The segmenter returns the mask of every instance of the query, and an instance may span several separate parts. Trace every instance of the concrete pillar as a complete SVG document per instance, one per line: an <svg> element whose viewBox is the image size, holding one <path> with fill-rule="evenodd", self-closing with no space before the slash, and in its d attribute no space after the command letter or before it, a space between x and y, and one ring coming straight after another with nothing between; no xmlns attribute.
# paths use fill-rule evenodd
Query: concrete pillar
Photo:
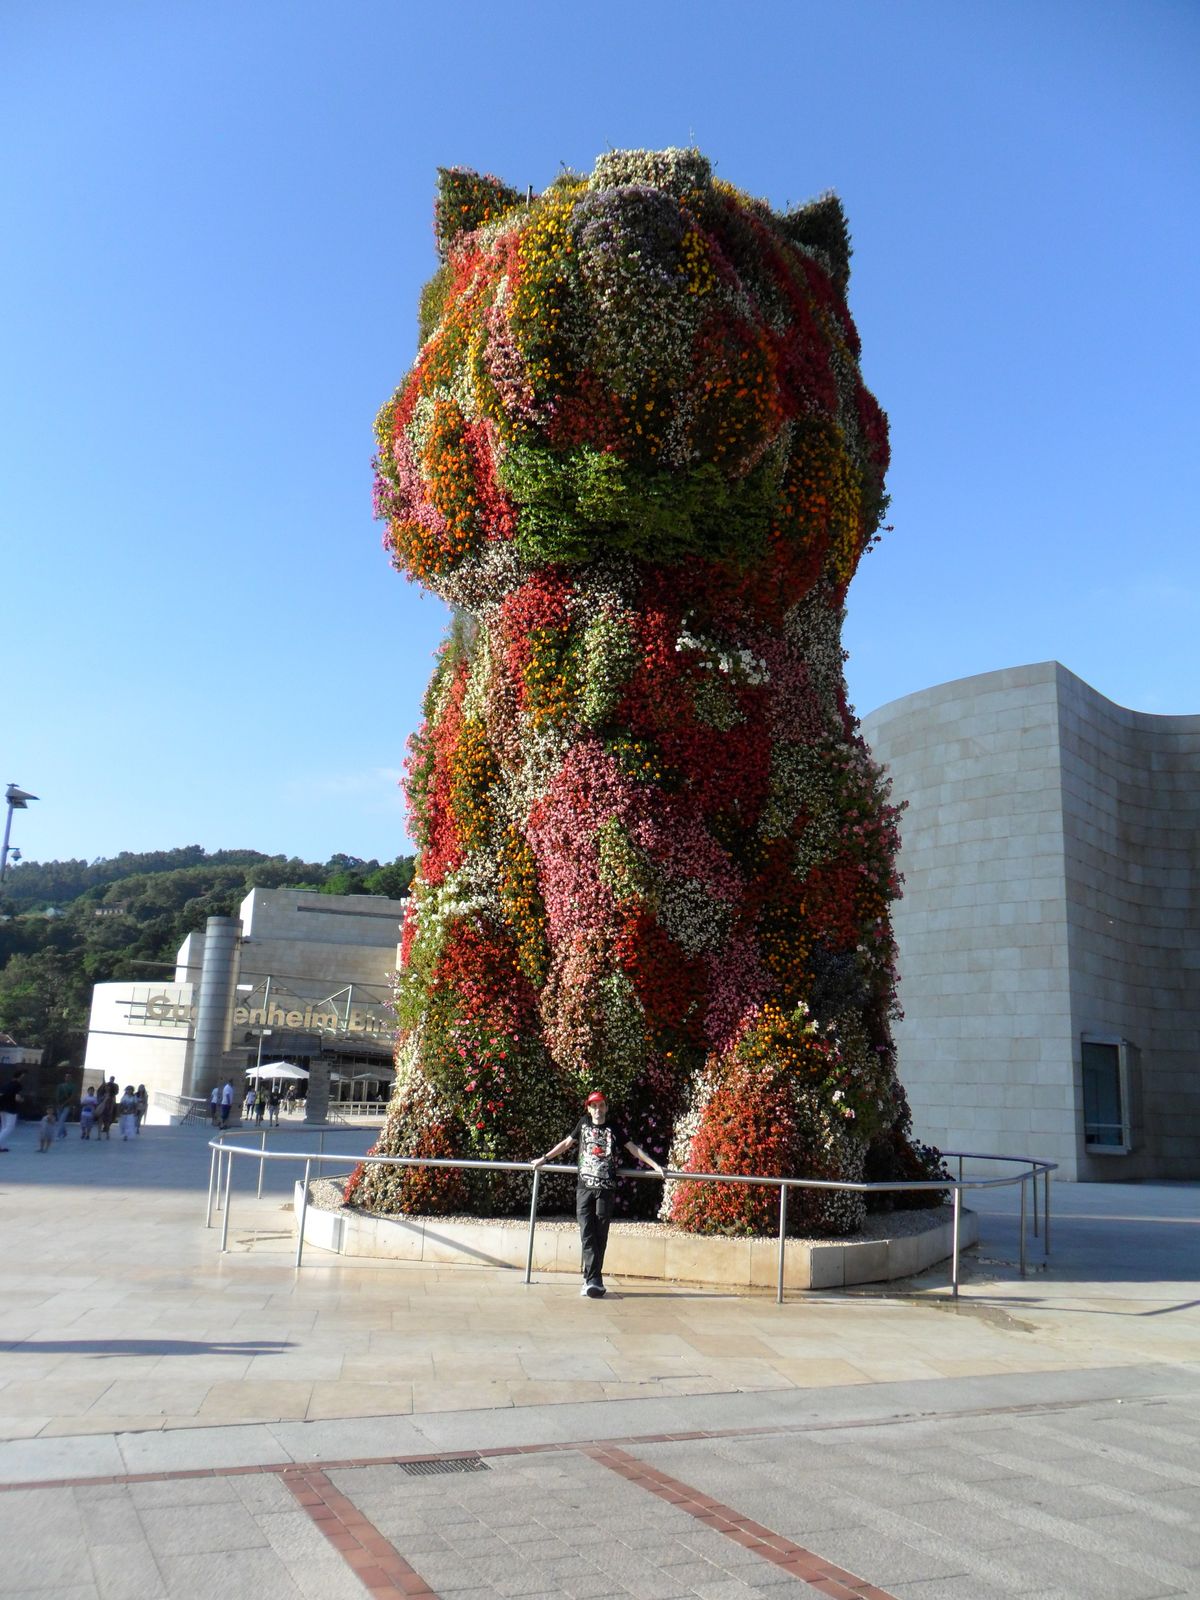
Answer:
<svg viewBox="0 0 1200 1600"><path fill-rule="evenodd" d="M310 1059L309 1066L310 1075L308 1081L305 1108L305 1122L310 1123L322 1124L327 1120L330 1092L329 1074L330 1070L328 1062L315 1057Z"/></svg>
<svg viewBox="0 0 1200 1600"><path fill-rule="evenodd" d="M207 1095L215 1083L221 1080L224 1055L231 1045L241 923L236 917L210 917L206 924L188 1092L192 1096ZM235 1084L236 1098L240 1098L241 1086Z"/></svg>

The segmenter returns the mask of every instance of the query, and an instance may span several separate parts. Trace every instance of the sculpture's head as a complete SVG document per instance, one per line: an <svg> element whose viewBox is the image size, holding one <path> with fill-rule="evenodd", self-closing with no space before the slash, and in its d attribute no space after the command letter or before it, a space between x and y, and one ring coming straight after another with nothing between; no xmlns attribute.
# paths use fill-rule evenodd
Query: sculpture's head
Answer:
<svg viewBox="0 0 1200 1600"><path fill-rule="evenodd" d="M540 196L524 197L495 179L456 169L441 172L436 227L442 266L421 297L421 350L410 374L378 417L377 504L397 566L454 599L501 595L534 566L622 555L664 566L689 559L780 564L781 580L798 595L823 577L840 594L882 518L887 421L859 378L857 336L845 304L849 246L843 210L833 195L781 215L716 178L696 150L610 152L588 177L565 174Z"/></svg>

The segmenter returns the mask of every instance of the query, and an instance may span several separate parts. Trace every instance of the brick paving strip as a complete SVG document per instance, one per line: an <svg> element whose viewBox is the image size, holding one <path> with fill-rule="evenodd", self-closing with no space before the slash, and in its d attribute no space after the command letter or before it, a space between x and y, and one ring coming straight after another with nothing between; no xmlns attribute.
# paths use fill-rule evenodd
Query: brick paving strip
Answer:
<svg viewBox="0 0 1200 1600"><path fill-rule="evenodd" d="M0 1483L0 1493L260 1475L277 1476L377 1600L439 1600L438 1595L378 1529L329 1481L328 1472L423 1462L580 1452L784 1570L830 1600L896 1600L891 1593L856 1576L630 1454L623 1446L784 1435L880 1426L877 1418L658 1433L605 1440L584 1440L450 1450L325 1461L320 1466L283 1462L247 1466L182 1469ZM1066 1401L971 1408L954 1413L955 1417L1016 1416L1073 1410L1090 1402ZM926 1420L918 1414L890 1418L893 1423Z"/></svg>
<svg viewBox="0 0 1200 1600"><path fill-rule="evenodd" d="M330 1461L318 1466L290 1462L222 1468L203 1468L0 1484L0 1493L32 1488L51 1489L258 1475L276 1475L376 1600L439 1600L438 1594L369 1519L331 1483L328 1472L413 1463L578 1452L597 1462L787 1572L830 1600L896 1600L895 1596L630 1454L621 1446L771 1435L800 1431L822 1431L824 1425L797 1428L766 1426L656 1434L603 1441L553 1442ZM980 1409L979 1414L1061 1408L1017 1406Z"/></svg>
<svg viewBox="0 0 1200 1600"><path fill-rule="evenodd" d="M324 1470L305 1466L284 1468L279 1473L280 1479L331 1544L337 1549L366 1589L377 1600L439 1599L434 1591L355 1505L334 1487Z"/></svg>
<svg viewBox="0 0 1200 1600"><path fill-rule="evenodd" d="M585 1455L669 1503L811 1586L816 1592L836 1600L895 1600L894 1596L783 1537L707 1495L644 1462L614 1444L579 1447Z"/></svg>

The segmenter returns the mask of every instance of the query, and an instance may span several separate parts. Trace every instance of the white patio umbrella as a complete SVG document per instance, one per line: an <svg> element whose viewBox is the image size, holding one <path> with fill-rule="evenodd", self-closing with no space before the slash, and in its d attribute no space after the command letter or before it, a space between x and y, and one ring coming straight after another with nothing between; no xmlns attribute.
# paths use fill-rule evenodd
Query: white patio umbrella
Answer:
<svg viewBox="0 0 1200 1600"><path fill-rule="evenodd" d="M246 1072L245 1077L254 1080L269 1081L278 1079L285 1080L307 1080L310 1074L308 1070L285 1061L265 1063Z"/></svg>

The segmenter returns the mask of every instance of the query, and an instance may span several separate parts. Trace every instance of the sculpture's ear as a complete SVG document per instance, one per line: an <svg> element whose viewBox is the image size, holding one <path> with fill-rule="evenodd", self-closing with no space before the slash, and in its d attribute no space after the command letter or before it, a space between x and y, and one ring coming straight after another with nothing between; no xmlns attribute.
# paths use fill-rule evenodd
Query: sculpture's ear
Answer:
<svg viewBox="0 0 1200 1600"><path fill-rule="evenodd" d="M837 196L830 192L807 204L786 213L780 220L783 230L796 244L819 251L827 260L832 279L840 294L845 295L849 277L849 262L852 251L845 213Z"/></svg>
<svg viewBox="0 0 1200 1600"><path fill-rule="evenodd" d="M465 168L439 168L435 215L435 234L439 256L444 261L461 235L472 231L493 220L518 203L521 197L512 189L493 176L479 174Z"/></svg>

